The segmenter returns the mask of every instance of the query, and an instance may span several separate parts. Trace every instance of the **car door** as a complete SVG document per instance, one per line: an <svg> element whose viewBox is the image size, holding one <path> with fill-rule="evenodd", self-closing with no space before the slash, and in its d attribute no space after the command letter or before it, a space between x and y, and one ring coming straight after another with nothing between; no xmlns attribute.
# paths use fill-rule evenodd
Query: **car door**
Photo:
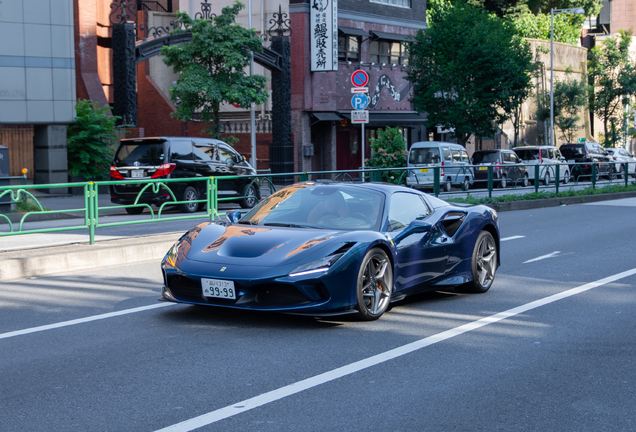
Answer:
<svg viewBox="0 0 636 432"><path fill-rule="evenodd" d="M509 153L510 161L512 165L511 169L513 172L513 176L512 178L515 186L519 186L523 180L526 174L527 170L525 166L521 166L521 161L517 155L513 152Z"/></svg>
<svg viewBox="0 0 636 432"><path fill-rule="evenodd" d="M454 149L450 149L451 153L451 163L453 167L450 174L452 175L452 183L458 183L462 181L458 179L458 175L462 170L462 163L460 149L456 149L452 148Z"/></svg>
<svg viewBox="0 0 636 432"><path fill-rule="evenodd" d="M391 197L389 205L387 235L396 247L397 257L395 269L396 291L402 291L417 290L420 285L439 277L445 273L448 260L448 252L447 247L448 237L438 224L433 211L419 194L404 192L396 192Z"/></svg>
<svg viewBox="0 0 636 432"><path fill-rule="evenodd" d="M187 178L196 177L196 165L194 161L192 143L191 139L175 139L169 141L169 161L175 164L175 169L171 177L176 178Z"/></svg>

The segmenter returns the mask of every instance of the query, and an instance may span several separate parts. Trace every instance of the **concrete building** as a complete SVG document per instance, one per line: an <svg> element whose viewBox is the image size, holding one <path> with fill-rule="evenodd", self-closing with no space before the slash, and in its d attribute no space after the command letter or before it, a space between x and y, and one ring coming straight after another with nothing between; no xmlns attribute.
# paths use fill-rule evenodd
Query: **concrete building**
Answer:
<svg viewBox="0 0 636 432"><path fill-rule="evenodd" d="M66 136L67 124L74 122L76 95L73 20L73 0L11 0L0 3L0 145L8 146L12 162L11 175L17 175L23 167L35 167L28 176L38 183L58 183L67 181ZM21 151L25 136L32 136L33 148L31 160L21 160L16 157ZM16 141L15 130L30 130Z"/></svg>

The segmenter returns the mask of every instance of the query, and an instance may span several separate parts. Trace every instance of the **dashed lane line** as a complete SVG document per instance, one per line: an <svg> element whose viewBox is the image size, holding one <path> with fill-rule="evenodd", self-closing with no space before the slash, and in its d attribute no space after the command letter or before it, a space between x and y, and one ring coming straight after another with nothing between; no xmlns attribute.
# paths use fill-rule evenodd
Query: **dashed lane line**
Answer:
<svg viewBox="0 0 636 432"><path fill-rule="evenodd" d="M556 256L560 253L560 251L556 251L549 254L538 257L527 261L523 262L524 264L538 261L546 259L555 257Z"/></svg>

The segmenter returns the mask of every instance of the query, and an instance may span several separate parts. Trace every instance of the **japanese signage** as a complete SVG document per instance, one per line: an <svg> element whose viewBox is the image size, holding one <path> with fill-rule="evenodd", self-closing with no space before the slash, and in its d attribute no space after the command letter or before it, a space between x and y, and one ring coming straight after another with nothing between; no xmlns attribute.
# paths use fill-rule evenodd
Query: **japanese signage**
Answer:
<svg viewBox="0 0 636 432"><path fill-rule="evenodd" d="M338 68L338 31L337 0L310 0L310 27L311 61L311 72L328 71L336 71Z"/></svg>

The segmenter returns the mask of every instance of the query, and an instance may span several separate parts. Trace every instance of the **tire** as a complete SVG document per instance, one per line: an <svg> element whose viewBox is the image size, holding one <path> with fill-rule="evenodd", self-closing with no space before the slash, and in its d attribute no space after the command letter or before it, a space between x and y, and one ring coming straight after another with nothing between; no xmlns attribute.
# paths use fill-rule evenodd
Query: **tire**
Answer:
<svg viewBox="0 0 636 432"><path fill-rule="evenodd" d="M524 187L528 187L529 185L529 183L528 174L525 174L522 182L522 186Z"/></svg>
<svg viewBox="0 0 636 432"><path fill-rule="evenodd" d="M504 175L502 175L501 182L500 180L499 187L503 189L507 187L507 177Z"/></svg>
<svg viewBox="0 0 636 432"><path fill-rule="evenodd" d="M362 320L369 321L378 319L388 308L390 303L393 290L393 275L391 263L386 253L382 250L378 248L374 248L367 253L362 262L359 271L356 288L357 307L359 316Z"/></svg>
<svg viewBox="0 0 636 432"><path fill-rule="evenodd" d="M448 181L444 183L443 188L444 192L451 192L452 186L451 182L449 179Z"/></svg>
<svg viewBox="0 0 636 432"><path fill-rule="evenodd" d="M242 195L249 197L247 198L241 199L239 203L242 208L252 208L258 203L257 192L254 184L249 183L244 187Z"/></svg>
<svg viewBox="0 0 636 432"><path fill-rule="evenodd" d="M542 181L545 186L549 186L550 182L550 176L549 171L548 173L546 169L546 171L543 177Z"/></svg>
<svg viewBox="0 0 636 432"><path fill-rule="evenodd" d="M126 212L130 215L138 215L142 213L144 209L144 207L126 207Z"/></svg>
<svg viewBox="0 0 636 432"><path fill-rule="evenodd" d="M184 190L181 201L195 201L199 199L199 195L196 189L192 186L188 186ZM199 203L193 202L186 202L188 203L181 204L180 207L181 212L186 213L192 213L197 211Z"/></svg>
<svg viewBox="0 0 636 432"><path fill-rule="evenodd" d="M497 252L495 240L491 234L487 231L481 231L475 244L471 261L471 273L474 280L462 286L458 291L473 293L485 293L492 286L497 268Z"/></svg>
<svg viewBox="0 0 636 432"><path fill-rule="evenodd" d="M468 177L465 177L465 178L462 184L462 187L461 187L463 191L468 191L470 187L470 182Z"/></svg>
<svg viewBox="0 0 636 432"><path fill-rule="evenodd" d="M621 165L619 170L618 171L616 175L616 178L621 179L623 179L623 166Z"/></svg>
<svg viewBox="0 0 636 432"><path fill-rule="evenodd" d="M564 176L563 179L563 184L568 184L570 179L570 176L569 171L566 171Z"/></svg>

